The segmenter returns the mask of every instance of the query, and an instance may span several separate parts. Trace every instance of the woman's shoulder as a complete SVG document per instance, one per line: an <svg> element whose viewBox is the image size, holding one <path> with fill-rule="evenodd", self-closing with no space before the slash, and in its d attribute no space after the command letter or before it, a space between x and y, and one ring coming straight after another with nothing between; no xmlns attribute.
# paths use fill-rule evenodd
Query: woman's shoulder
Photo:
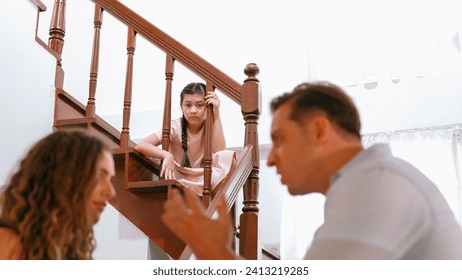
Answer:
<svg viewBox="0 0 462 280"><path fill-rule="evenodd" d="M21 257L21 249L22 251L20 239L17 233L12 229L8 227L0 227L0 259L20 259Z"/></svg>
<svg viewBox="0 0 462 280"><path fill-rule="evenodd" d="M4 226L0 226L0 242L4 242L2 241L6 239L11 240L18 239L19 241L19 238L16 232L11 228Z"/></svg>

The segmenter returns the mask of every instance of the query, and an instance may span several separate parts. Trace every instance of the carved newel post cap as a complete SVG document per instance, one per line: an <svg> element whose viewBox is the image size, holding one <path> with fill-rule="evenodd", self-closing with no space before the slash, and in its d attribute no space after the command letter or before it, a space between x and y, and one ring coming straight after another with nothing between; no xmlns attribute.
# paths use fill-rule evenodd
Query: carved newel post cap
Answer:
<svg viewBox="0 0 462 280"><path fill-rule="evenodd" d="M256 77L259 73L260 72L259 68L256 63L251 63L247 64L244 70L244 73L251 79Z"/></svg>

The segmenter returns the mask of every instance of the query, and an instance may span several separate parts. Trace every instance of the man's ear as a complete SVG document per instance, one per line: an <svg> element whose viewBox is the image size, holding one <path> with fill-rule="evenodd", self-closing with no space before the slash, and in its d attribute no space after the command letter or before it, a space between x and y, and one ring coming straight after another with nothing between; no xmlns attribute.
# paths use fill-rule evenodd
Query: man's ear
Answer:
<svg viewBox="0 0 462 280"><path fill-rule="evenodd" d="M322 144L326 143L329 137L329 135L331 131L331 125L329 120L326 116L322 115L318 115L313 118L313 119L311 123L311 127L316 143Z"/></svg>

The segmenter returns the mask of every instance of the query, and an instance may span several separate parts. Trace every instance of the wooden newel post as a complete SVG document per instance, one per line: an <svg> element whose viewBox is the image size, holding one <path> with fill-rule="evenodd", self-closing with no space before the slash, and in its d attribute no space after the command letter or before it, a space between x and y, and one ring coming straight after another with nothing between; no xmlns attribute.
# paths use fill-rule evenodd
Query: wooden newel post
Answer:
<svg viewBox="0 0 462 280"><path fill-rule="evenodd" d="M55 51L58 55L60 57L58 61L58 65L61 66L61 57L64 43L65 31L65 14L66 0L55 0L50 26L49 35L50 35L48 44L51 49Z"/></svg>
<svg viewBox="0 0 462 280"><path fill-rule="evenodd" d="M241 109L245 123L245 140L244 146L251 144L253 148L252 158L253 168L244 186L244 193L242 213L240 217L240 228L239 251L241 255L248 259L259 259L261 255L261 247L259 243L258 228L258 214L259 210L258 205L259 177L259 161L258 120L261 113L261 91L259 81L256 76L260 73L257 64L251 63L245 67L244 73L248 76L241 88L242 96Z"/></svg>

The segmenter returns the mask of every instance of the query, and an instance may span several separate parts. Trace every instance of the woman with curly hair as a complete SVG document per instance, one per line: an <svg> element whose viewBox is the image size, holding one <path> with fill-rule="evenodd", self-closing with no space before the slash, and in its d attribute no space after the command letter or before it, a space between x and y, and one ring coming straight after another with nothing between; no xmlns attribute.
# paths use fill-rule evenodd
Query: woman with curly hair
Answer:
<svg viewBox="0 0 462 280"><path fill-rule="evenodd" d="M101 140L82 131L74 130L54 132L37 142L20 163L18 170L13 174L3 189L0 198L0 259L92 259L92 253L95 248L95 241L93 233L93 226L98 220L107 203L115 194L111 179L115 174L114 162L111 151Z"/></svg>

